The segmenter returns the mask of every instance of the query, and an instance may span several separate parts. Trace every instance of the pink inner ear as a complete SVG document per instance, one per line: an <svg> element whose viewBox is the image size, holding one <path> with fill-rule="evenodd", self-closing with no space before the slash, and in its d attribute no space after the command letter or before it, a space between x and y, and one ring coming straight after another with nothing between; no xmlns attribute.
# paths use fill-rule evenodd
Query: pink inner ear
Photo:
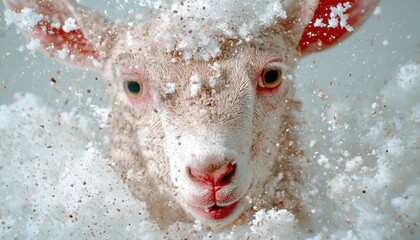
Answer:
<svg viewBox="0 0 420 240"><path fill-rule="evenodd" d="M99 59L99 53L95 46L86 38L82 30L73 30L66 33L61 27L57 29L52 27L50 24L59 22L62 27L69 17L75 18L66 4L60 1L55 1L33 0L32 2L22 1L7 1L5 3L7 7L18 11L22 9L26 6L31 7L38 13L48 17L50 20L41 20L32 30L25 33L28 38L35 38L40 40L43 48L49 50L52 46L56 50L60 50L66 47L70 52L70 54L74 54L78 56L78 61L82 61L88 59L88 57L92 57L95 59Z"/></svg>
<svg viewBox="0 0 420 240"><path fill-rule="evenodd" d="M41 21L33 30L33 37L40 39L41 45L45 48L52 46L58 50L66 48L71 52L69 53L77 54L79 57L84 56L91 56L96 59L99 59L99 54L95 47L85 38L84 33L80 30L73 30L69 32L65 32L62 28L57 29L51 27L51 23L45 21ZM41 27L46 27L46 31L44 32Z"/></svg>
<svg viewBox="0 0 420 240"><path fill-rule="evenodd" d="M311 22L306 28L302 35L301 39L299 43L299 50L302 52L309 47L315 45L316 47L320 43L322 43L322 47L319 47L318 51L319 50L327 48L330 46L335 44L347 34L350 33L344 28L338 26L334 28L328 27L315 27L314 24L317 19L323 19L323 23L326 23L328 26L328 21L331 12L330 7L336 7L340 3L344 4L344 3L348 2L351 4L351 8L344 13L349 15L349 19L347 21L348 25L355 27L359 26L363 22L370 11L366 11L369 9L362 9L367 5L365 0L320 0ZM378 1L367 0L374 3Z"/></svg>

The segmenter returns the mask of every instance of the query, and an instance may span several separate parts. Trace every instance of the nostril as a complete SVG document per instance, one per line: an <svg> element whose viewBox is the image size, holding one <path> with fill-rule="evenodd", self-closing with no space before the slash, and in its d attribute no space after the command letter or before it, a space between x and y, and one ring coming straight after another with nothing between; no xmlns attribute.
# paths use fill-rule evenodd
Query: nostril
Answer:
<svg viewBox="0 0 420 240"><path fill-rule="evenodd" d="M224 169L220 169L220 175L219 173L216 179L215 184L216 185L225 185L229 183L230 183L231 180L235 173L236 167L236 163L232 162L234 163L229 163Z"/></svg>
<svg viewBox="0 0 420 240"><path fill-rule="evenodd" d="M208 185L211 185L213 181L213 177L209 174L196 168L192 168L188 167L187 170L189 178L194 182L199 183L204 183Z"/></svg>
<svg viewBox="0 0 420 240"><path fill-rule="evenodd" d="M189 167L187 168L187 172L188 176L192 182L199 183L203 183L210 186L218 186L225 185L229 184L231 180L235 173L236 167L236 163L233 162L218 168L214 169L214 168L210 170L210 169L203 170L195 168Z"/></svg>
<svg viewBox="0 0 420 240"><path fill-rule="evenodd" d="M193 169L189 167L187 167L187 169L188 177L194 182L202 181L202 179L198 176L200 176L198 171L196 170L198 169Z"/></svg>

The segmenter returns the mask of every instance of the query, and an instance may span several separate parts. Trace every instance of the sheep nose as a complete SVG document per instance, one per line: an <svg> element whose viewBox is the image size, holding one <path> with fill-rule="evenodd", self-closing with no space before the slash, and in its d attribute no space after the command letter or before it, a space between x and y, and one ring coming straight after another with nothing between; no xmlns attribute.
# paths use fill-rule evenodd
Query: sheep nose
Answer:
<svg viewBox="0 0 420 240"><path fill-rule="evenodd" d="M220 187L226 185L230 183L233 176L234 176L236 167L236 163L233 162L226 165L221 166L217 167L210 167L201 169L190 167L187 170L190 178L193 182L213 187Z"/></svg>

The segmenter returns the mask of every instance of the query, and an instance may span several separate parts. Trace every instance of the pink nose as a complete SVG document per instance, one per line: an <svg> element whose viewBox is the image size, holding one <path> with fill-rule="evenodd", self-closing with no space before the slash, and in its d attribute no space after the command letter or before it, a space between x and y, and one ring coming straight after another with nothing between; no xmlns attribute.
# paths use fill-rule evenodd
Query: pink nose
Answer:
<svg viewBox="0 0 420 240"><path fill-rule="evenodd" d="M188 171L190 179L194 182L204 184L213 187L218 187L229 184L235 172L236 167L236 163L229 163L229 164L221 166L218 168L199 169L195 168L188 168Z"/></svg>

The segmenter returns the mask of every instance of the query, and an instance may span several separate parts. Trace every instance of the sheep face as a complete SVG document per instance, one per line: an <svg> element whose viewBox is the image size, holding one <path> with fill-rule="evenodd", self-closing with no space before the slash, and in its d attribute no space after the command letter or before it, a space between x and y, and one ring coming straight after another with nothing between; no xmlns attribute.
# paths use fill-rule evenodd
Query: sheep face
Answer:
<svg viewBox="0 0 420 240"><path fill-rule="evenodd" d="M39 22L23 30L27 37L39 39L39 43L46 53L64 63L98 71L107 79L113 108L110 120L112 127L112 159L135 195L148 202L152 216L160 221L165 217L171 222L192 216L210 224L228 224L239 216L248 202L261 207L278 206L292 208L285 201L298 199L295 184L299 179L300 171L290 156L296 155L295 146L293 112L300 105L293 99L292 72L298 59L306 54L328 48L347 36L351 30L361 25L376 5L379 0L296 0L286 9L288 18L264 30L254 41L243 43L237 40L228 40L217 57L208 61L184 61L177 52L168 52L154 36L158 18L130 30L112 23L92 11L77 5L76 1L64 0L3 0L6 6L18 12L29 6L38 14ZM340 27L325 27L329 17L335 18L336 25L340 16Z"/></svg>
<svg viewBox="0 0 420 240"><path fill-rule="evenodd" d="M287 42L281 38L266 38L261 45L241 44L225 54L224 58L210 62L198 61L183 61L175 62L172 55L168 54L149 38L144 30L138 29L136 33L140 40L130 47L124 40L117 45L116 57L109 61L110 91L114 99L114 108L118 118L114 126L114 161L124 165L133 165L132 159L138 159L138 169L148 176L144 178L169 179L160 187L169 200L174 196L186 212L198 219L224 224L232 221L242 212L246 198L263 189L263 184L273 175L272 171L279 162L280 155L287 151L289 142L283 143L291 110L296 108L296 102L292 100L293 89L290 79L285 76L290 76L297 52L290 51ZM127 123L131 132L127 138Z"/></svg>

